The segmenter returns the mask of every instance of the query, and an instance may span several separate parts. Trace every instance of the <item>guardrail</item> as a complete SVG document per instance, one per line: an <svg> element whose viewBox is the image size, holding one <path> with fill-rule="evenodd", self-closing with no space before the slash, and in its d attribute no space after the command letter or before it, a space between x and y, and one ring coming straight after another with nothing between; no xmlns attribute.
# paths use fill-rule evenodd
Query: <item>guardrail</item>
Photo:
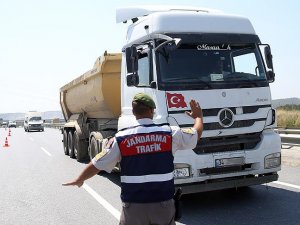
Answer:
<svg viewBox="0 0 300 225"><path fill-rule="evenodd" d="M300 136L300 129L293 129L281 128L277 128L278 133L283 134L299 134Z"/></svg>
<svg viewBox="0 0 300 225"><path fill-rule="evenodd" d="M44 127L53 128L57 129L61 129L64 125L66 123L44 123Z"/></svg>
<svg viewBox="0 0 300 225"><path fill-rule="evenodd" d="M289 143L296 144L300 144L300 129L292 129L282 128L278 128L277 131L280 135L282 143Z"/></svg>

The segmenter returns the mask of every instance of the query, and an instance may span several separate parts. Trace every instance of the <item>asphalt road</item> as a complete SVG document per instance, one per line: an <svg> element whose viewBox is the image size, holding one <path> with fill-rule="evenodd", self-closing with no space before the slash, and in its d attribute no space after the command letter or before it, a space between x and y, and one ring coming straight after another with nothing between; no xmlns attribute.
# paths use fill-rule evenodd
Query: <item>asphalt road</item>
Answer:
<svg viewBox="0 0 300 225"><path fill-rule="evenodd" d="M118 173L109 174L103 173L88 180L82 188L72 187L63 187L61 183L74 179L86 165L64 155L61 142L62 136L59 130L45 128L45 132L33 132L27 133L21 128L11 129L11 135L8 139L9 147L2 147L8 134L8 130L0 129L0 225L30 225L44 224L63 225L67 224L74 225L86 225L101 224L106 225L117 224L121 209L119 179ZM300 225L300 146L294 146L284 145L282 152L283 165L279 181L264 185L260 185L234 190L227 190L187 195L183 197L183 217L179 224L196 225L200 224L209 225L284 225Z"/></svg>

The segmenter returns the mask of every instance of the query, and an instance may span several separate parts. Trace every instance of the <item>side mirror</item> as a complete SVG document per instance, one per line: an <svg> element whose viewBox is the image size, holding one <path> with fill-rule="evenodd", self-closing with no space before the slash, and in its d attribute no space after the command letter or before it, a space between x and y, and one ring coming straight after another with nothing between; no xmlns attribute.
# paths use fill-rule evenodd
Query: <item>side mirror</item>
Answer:
<svg viewBox="0 0 300 225"><path fill-rule="evenodd" d="M135 46L132 46L125 49L126 56L127 72L128 73L136 73L138 70L138 55L137 50Z"/></svg>
<svg viewBox="0 0 300 225"><path fill-rule="evenodd" d="M273 55L272 57L270 46L267 44L259 44L259 47L261 54L263 57L264 64L266 68L266 74L268 82L271 83L275 81L275 75L273 65L273 60L272 62Z"/></svg>
<svg viewBox="0 0 300 225"><path fill-rule="evenodd" d="M273 56L272 57L270 46L267 45L264 50L264 53L267 66L269 69L273 70L273 64L272 60Z"/></svg>
<svg viewBox="0 0 300 225"><path fill-rule="evenodd" d="M267 72L268 81L271 83L275 81L275 73L271 70Z"/></svg>
<svg viewBox="0 0 300 225"><path fill-rule="evenodd" d="M126 79L127 83L127 86L137 86L139 83L139 75L138 77L137 73L135 73L127 75Z"/></svg>
<svg viewBox="0 0 300 225"><path fill-rule="evenodd" d="M157 88L157 83L154 81L153 80L150 84L150 88L155 89Z"/></svg>

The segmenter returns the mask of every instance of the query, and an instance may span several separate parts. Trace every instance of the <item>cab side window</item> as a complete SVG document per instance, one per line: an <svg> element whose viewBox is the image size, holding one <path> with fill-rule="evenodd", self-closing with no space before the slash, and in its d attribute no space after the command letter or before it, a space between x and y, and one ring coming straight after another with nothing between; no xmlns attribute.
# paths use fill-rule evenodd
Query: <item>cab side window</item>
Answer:
<svg viewBox="0 0 300 225"><path fill-rule="evenodd" d="M139 82L138 86L149 86L151 81L150 80L150 60L148 54L143 54L139 56L138 63L138 68Z"/></svg>

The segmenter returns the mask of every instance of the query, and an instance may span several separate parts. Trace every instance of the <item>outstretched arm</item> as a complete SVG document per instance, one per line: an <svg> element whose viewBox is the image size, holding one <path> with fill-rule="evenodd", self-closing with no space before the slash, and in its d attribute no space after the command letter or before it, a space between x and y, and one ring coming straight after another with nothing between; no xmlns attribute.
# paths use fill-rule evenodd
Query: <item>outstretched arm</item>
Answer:
<svg viewBox="0 0 300 225"><path fill-rule="evenodd" d="M185 113L194 119L195 119L194 125L193 128L196 129L198 136L198 140L199 140L202 134L203 128L203 115L202 110L199 104L199 103L192 99L189 104L190 104L191 109L190 113L189 111L185 111L187 112Z"/></svg>
<svg viewBox="0 0 300 225"><path fill-rule="evenodd" d="M78 177L74 180L70 182L64 183L61 185L66 186L76 186L81 187L83 185L84 181L92 177L98 173L101 172L91 163L93 162L90 162Z"/></svg>

